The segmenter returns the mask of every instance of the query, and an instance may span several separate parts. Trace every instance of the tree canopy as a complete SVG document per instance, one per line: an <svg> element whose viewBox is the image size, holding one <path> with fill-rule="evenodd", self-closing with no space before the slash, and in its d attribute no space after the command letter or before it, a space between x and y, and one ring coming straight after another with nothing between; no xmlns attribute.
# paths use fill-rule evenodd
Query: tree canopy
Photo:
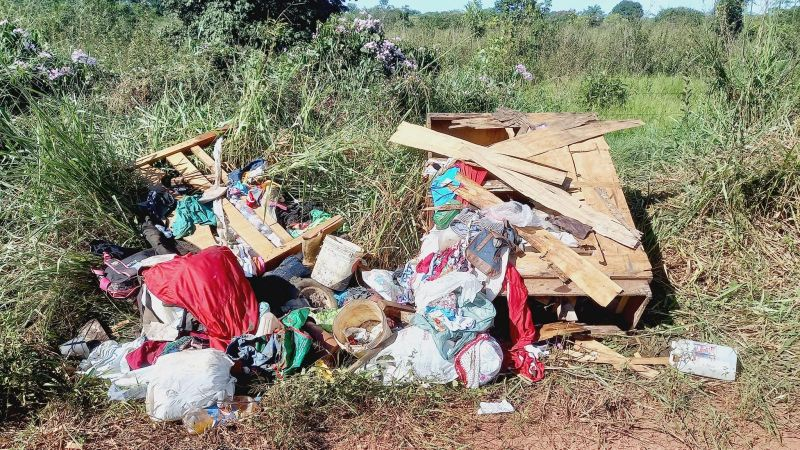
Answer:
<svg viewBox="0 0 800 450"><path fill-rule="evenodd" d="M612 9L611 14L617 14L628 19L633 20L641 19L643 17L644 13L642 6L639 2L628 0L622 0Z"/></svg>

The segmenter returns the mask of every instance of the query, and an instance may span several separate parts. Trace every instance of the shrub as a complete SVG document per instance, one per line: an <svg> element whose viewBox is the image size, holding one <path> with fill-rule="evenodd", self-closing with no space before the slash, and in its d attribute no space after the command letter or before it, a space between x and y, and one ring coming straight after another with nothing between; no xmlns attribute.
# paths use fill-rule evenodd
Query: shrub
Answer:
<svg viewBox="0 0 800 450"><path fill-rule="evenodd" d="M580 13L580 15L586 17L590 26L594 27L599 26L604 21L605 15L602 8L598 5L589 6Z"/></svg>
<svg viewBox="0 0 800 450"><path fill-rule="evenodd" d="M715 13L717 21L717 29L721 36L736 37L742 29L743 25L743 20L744 0L721 0L717 2Z"/></svg>
<svg viewBox="0 0 800 450"><path fill-rule="evenodd" d="M267 39L282 46L295 41L309 38L319 22L326 20L330 15L345 10L342 0L299 0L291 2L272 0L162 0L162 7L166 11L175 13L183 21L193 34L203 39L242 43L264 43ZM269 29L277 26L284 32L279 36L270 36Z"/></svg>
<svg viewBox="0 0 800 450"><path fill-rule="evenodd" d="M598 75L589 75L584 81L583 86L584 100L587 106L591 108L604 108L613 105L621 106L626 102L628 94L627 87L620 78L608 75L604 72Z"/></svg>

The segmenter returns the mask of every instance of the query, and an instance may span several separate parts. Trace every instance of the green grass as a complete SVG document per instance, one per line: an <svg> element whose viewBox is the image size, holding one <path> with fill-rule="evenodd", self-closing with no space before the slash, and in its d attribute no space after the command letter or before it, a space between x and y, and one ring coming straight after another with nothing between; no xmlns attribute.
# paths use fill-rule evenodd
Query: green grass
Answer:
<svg viewBox="0 0 800 450"><path fill-rule="evenodd" d="M402 35L405 48L429 47L437 57L428 69L410 77L386 77L369 61L350 61L313 43L284 51L208 45L174 33L176 22L142 7L95 0L41 2L0 0L0 17L16 18L64 54L80 47L99 57L108 75L91 88L38 98L31 110L0 112L0 179L2 239L0 250L0 359L2 415L11 420L13 446L36 447L74 440L107 447L118 441L147 444L151 434L173 439L176 447L253 446L300 447L355 444L379 434L376 444L418 447L467 447L501 429L524 443L526 435L571 437L576 444L622 445L628 433L646 437L651 432L693 447L744 446L754 437L774 438L797 426L798 369L800 248L797 209L800 199L798 132L799 93L795 28L760 19L749 21L746 38L721 46L705 28L687 29L644 23L639 31L621 22L588 29L577 23L555 27L540 47L523 45L538 36L534 29L490 27L485 37L474 37L462 29L434 30L417 26L390 28L386 36ZM348 236L374 253L380 267L394 268L416 252L421 228L418 212L424 189L420 176L421 154L385 142L401 120L423 123L425 112L490 111L501 105L531 111L586 111L583 80L598 69L619 75L628 88L626 103L596 109L601 119L644 119L645 126L607 136L632 209L646 235L645 246L656 268L655 297L640 331L607 343L625 355L662 353L672 338L690 338L735 346L740 352L742 371L736 384L719 384L667 371L654 383L603 366L572 366L556 356L544 382L529 387L514 377L475 392L456 387L382 387L359 377L338 376L333 385L307 374L254 390L264 394L269 410L236 428L190 439L175 425L151 425L139 404L108 405L101 385L72 375L55 348L88 318L99 317L110 325L133 315L132 307L100 296L86 268L97 261L87 253L90 238L107 238L123 244L139 244L132 212L137 186L125 164L135 158L226 122L236 125L225 145L224 159L238 163L265 156L287 196L322 202L346 218ZM497 419L475 420L476 403L507 396L519 413ZM533 84L512 76L514 64L524 62L537 76ZM616 43L627 36L633 56L621 53ZM509 45L510 30L521 42Z"/></svg>

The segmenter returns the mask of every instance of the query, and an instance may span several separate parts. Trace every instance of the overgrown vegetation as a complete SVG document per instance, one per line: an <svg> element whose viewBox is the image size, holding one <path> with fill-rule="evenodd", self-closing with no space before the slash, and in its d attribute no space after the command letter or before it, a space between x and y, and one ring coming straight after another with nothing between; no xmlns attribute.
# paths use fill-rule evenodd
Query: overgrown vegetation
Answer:
<svg viewBox="0 0 800 450"><path fill-rule="evenodd" d="M475 402L508 396L521 412L503 424L522 436L532 423L560 423L595 445L631 423L681 439L688 446L741 446L798 427L798 313L800 169L800 14L797 8L763 16L699 15L686 10L630 19L589 8L580 14L556 14L537 2L506 2L488 10L477 0L464 12L421 14L384 5L365 13L306 16L277 25L280 14L253 17L248 7L279 2L149 2L0 0L0 65L0 193L5 201L0 209L0 399L8 426L27 428L2 447L61 445L60 438L103 442L104 436L147 445L153 427L132 427L127 437L104 427L121 419L146 421L137 406L106 404L102 387L74 375L55 348L88 318L99 317L111 325L132 315L131 306L101 297L87 268L96 261L88 252L88 240L104 237L124 245L140 245L132 212L138 185L125 165L133 158L227 122L234 126L223 157L238 164L259 156L269 159L271 175L295 198L324 202L331 211L346 216L348 236L374 253L379 264L390 268L416 252L421 231L418 212L423 193L419 154L385 143L401 119L423 124L425 112L490 111L501 106L533 111L595 111L603 118L642 118L648 126L608 136L614 158L656 272L655 295L640 333L611 342L626 353L658 354L677 336L737 346L744 367L737 383L721 386L672 373L652 383L637 382L632 376L596 367L568 368L556 359L546 381L529 387L514 379L484 390L385 388L344 376L331 385L310 375L255 389L269 398L269 411L236 429L258 446L324 446L374 434L371 425L388 431L381 442L407 446L467 444L487 430L472 424ZM15 29L25 29L36 48L54 55L47 72L21 72L19 60L35 68L43 56L30 50ZM230 436L221 429L196 441L183 441L175 446L231 446ZM49 80L50 69L90 70L80 77ZM160 424L156 430L173 439L183 431ZM122 340L135 335L135 323L119 330ZM56 439L41 430L62 425ZM227 8L234 4L247 6L233 14ZM539 427L539 436L555 431Z"/></svg>

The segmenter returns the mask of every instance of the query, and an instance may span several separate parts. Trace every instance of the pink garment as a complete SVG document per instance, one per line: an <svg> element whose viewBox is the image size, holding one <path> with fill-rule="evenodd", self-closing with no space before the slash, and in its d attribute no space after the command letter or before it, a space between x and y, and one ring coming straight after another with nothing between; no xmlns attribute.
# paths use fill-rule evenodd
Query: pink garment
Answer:
<svg viewBox="0 0 800 450"><path fill-rule="evenodd" d="M169 342L164 341L145 341L142 346L128 353L125 358L131 370L134 370L149 366L155 363L158 357L162 355L164 348Z"/></svg>
<svg viewBox="0 0 800 450"><path fill-rule="evenodd" d="M544 376L544 364L523 348L538 340L538 331L535 327L531 311L527 304L528 291L521 276L513 264L509 263L506 272L504 282L508 302L510 326L511 347L505 351L505 365L511 370L533 381L540 381Z"/></svg>

